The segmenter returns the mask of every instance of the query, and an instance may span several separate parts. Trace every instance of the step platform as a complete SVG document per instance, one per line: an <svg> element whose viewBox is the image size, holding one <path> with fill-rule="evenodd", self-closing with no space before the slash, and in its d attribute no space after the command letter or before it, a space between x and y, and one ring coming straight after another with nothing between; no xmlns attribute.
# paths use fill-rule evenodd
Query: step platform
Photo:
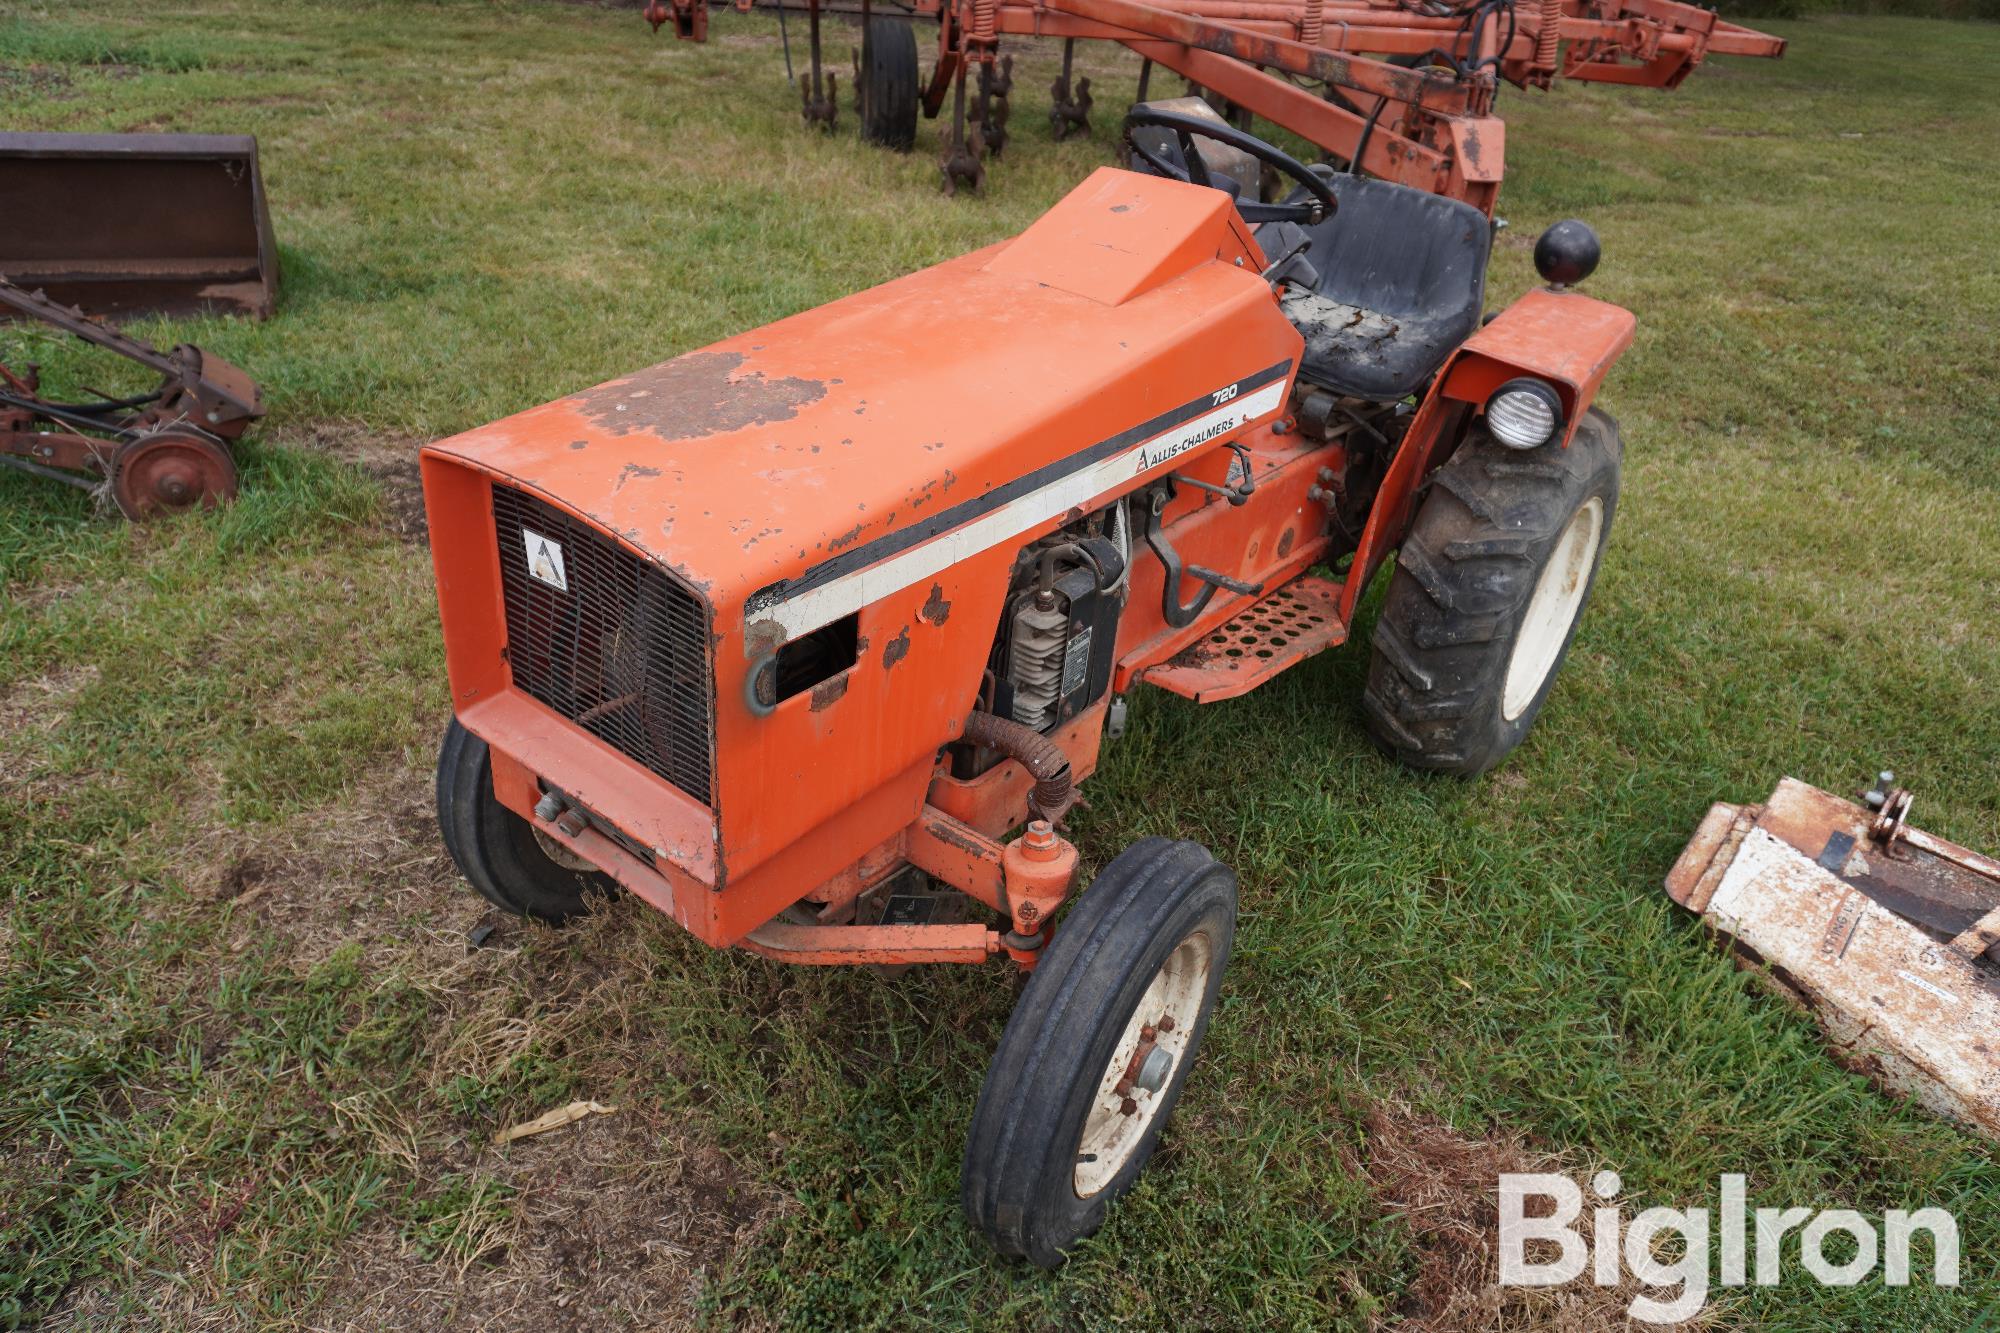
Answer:
<svg viewBox="0 0 2000 1333"><path fill-rule="evenodd" d="M1251 691L1285 670L1346 639L1346 629L1338 614L1341 584L1305 575L1251 606L1161 666L1147 669L1142 680L1202 704L1230 699Z"/></svg>

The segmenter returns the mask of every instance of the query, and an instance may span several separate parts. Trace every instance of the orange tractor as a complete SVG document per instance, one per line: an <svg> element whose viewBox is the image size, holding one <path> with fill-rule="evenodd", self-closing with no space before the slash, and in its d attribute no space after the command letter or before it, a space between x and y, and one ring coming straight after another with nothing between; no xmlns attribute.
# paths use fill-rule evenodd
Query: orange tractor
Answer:
<svg viewBox="0 0 2000 1333"><path fill-rule="evenodd" d="M1239 696L1346 637L1371 575L1399 556L1374 637L1365 711L1382 746L1413 766L1473 776L1503 760L1536 721L1574 633L1615 517L1621 449L1617 426L1593 400L1634 331L1633 315L1574 290L1597 262L1597 239L1579 222L1551 227L1535 248L1545 286L1488 315L1489 205L1295 159L1198 103L1138 104L1124 123L1135 170L1099 169L1018 237L427 447L423 469L454 712L439 761L436 798L446 846L473 887L504 910L559 923L618 887L669 915L706 942L805 965L1008 961L1031 972L981 1089L965 1152L962 1197L970 1221L1000 1250L1050 1267L1096 1226L1150 1157L1208 1026L1236 925L1235 875L1194 842L1148 837L1111 859L1084 894L1063 821L1141 682L1205 703ZM1402 143L1380 122L1358 159ZM1258 199L1264 168L1287 180L1282 199Z"/></svg>

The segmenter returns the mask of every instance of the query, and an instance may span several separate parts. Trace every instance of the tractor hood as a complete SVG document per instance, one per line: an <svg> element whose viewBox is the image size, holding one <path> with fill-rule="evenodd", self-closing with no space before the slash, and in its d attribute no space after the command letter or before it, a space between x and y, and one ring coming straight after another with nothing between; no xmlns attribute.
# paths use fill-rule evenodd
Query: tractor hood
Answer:
<svg viewBox="0 0 2000 1333"><path fill-rule="evenodd" d="M967 501L1001 492L1048 465L1190 404L1217 407L1215 394L1287 380L1297 344L1257 271L1260 253L1221 192L1102 168L1019 237L437 443L428 452L460 461L581 515L674 572L713 605L718 640L738 632L758 596L889 537L905 545L948 529ZM1247 343L1240 335L1246 306L1268 306L1270 336Z"/></svg>
<svg viewBox="0 0 2000 1333"><path fill-rule="evenodd" d="M422 459L448 666L459 720L494 748L496 788L519 814L533 808L543 782L589 808L679 883L660 903L712 942L731 942L797 898L800 884L863 855L915 816L943 745L975 705L1017 553L1030 542L1282 412L1302 343L1258 272L1263 260L1226 195L1211 189L1109 169L1099 171L1017 238L430 446ZM650 870L621 876L637 892L657 883Z"/></svg>

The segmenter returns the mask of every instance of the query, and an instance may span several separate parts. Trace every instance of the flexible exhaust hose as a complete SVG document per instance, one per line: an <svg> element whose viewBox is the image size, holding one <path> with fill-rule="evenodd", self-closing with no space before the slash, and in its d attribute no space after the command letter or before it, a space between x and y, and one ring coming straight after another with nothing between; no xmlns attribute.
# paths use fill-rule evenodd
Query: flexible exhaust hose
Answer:
<svg viewBox="0 0 2000 1333"><path fill-rule="evenodd" d="M997 750L1021 763L1036 780L1036 788L1030 799L1031 814L1055 822L1066 813L1071 802L1073 783L1068 757L1052 740L1027 726L986 712L974 711L967 718L961 739L976 746Z"/></svg>

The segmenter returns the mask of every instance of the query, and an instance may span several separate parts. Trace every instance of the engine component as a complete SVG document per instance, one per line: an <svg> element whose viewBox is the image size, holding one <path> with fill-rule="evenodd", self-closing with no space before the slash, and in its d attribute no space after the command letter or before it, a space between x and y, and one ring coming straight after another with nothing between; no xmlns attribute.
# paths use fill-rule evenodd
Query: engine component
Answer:
<svg viewBox="0 0 2000 1333"><path fill-rule="evenodd" d="M1118 613L1122 609L1126 555L1116 540L1088 531L1059 533L1049 543L1025 552L1024 576L1018 575L995 653L995 712L1042 733L1076 715L1108 689L1113 661Z"/></svg>
<svg viewBox="0 0 2000 1333"><path fill-rule="evenodd" d="M968 743L998 752L1022 763L1037 780L1036 790L1030 801L1031 813L1052 823L1060 821L1072 803L1073 783L1069 759L1061 749L1043 735L1020 723L983 712L974 712L968 716L962 736Z"/></svg>
<svg viewBox="0 0 2000 1333"><path fill-rule="evenodd" d="M1066 610L1059 609L1057 593L1049 589L1024 600L1015 617L1006 676L1014 687L1012 714L1015 721L1043 732L1057 715L1066 681L1070 676L1070 617ZM1078 662L1087 662L1091 630L1085 626L1078 639Z"/></svg>

